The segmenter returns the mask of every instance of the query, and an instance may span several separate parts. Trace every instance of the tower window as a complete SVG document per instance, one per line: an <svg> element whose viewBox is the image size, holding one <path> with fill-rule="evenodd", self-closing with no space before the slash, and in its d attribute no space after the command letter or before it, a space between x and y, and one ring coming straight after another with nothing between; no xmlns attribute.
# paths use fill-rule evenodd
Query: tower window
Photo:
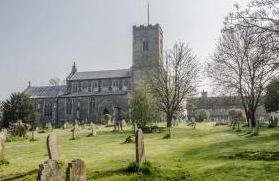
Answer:
<svg viewBox="0 0 279 181"><path fill-rule="evenodd" d="M149 47L148 46L148 42L149 41L145 40L143 42L143 51L148 51Z"/></svg>

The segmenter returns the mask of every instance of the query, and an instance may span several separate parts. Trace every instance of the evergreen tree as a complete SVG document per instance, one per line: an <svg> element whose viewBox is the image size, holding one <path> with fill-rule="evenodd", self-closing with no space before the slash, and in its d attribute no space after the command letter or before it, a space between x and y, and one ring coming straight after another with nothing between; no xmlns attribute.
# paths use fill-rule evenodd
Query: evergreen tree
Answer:
<svg viewBox="0 0 279 181"><path fill-rule="evenodd" d="M24 124L25 123L31 124L30 125L32 130L34 130L39 123L39 114L36 110L35 108L35 104L30 97L30 96L23 93L12 93L10 97L5 101L4 101L2 105L3 109L3 113L2 126L6 128L8 128L10 124L10 123L14 123L18 120L22 120Z"/></svg>
<svg viewBox="0 0 279 181"><path fill-rule="evenodd" d="M279 110L279 78L273 80L267 85L266 90L266 94L264 104L267 111L268 112L274 112Z"/></svg>

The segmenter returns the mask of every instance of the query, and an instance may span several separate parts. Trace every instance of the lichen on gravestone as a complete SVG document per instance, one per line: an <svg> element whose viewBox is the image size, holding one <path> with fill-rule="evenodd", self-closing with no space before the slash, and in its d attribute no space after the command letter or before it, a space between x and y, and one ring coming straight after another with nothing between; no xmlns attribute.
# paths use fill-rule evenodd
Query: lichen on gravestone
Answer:
<svg viewBox="0 0 279 181"><path fill-rule="evenodd" d="M47 147L49 158L50 159L59 161L60 159L60 152L58 142L58 138L56 134L54 133L52 133L48 135L47 140Z"/></svg>
<svg viewBox="0 0 279 181"><path fill-rule="evenodd" d="M141 129L137 129L136 134L136 161L139 165L139 166L144 162L145 158L144 146L144 142L143 133Z"/></svg>
<svg viewBox="0 0 279 181"><path fill-rule="evenodd" d="M39 181L60 181L62 180L61 173L58 162L55 160L49 160L45 162L44 163L39 165L39 167L37 179Z"/></svg>
<svg viewBox="0 0 279 181"><path fill-rule="evenodd" d="M86 167L84 161L83 161L79 159L74 159L76 160L72 160L69 164L68 162L68 166L66 172L66 181L85 181L86 179Z"/></svg>

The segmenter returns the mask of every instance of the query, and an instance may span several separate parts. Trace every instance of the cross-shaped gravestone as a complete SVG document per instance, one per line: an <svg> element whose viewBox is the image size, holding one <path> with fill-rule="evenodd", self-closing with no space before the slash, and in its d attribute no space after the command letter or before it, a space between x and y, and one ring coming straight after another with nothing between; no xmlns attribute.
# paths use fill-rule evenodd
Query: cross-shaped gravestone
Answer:
<svg viewBox="0 0 279 181"><path fill-rule="evenodd" d="M136 134L136 161L139 165L139 166L143 163L145 159L144 152L144 142L143 133L141 129L137 129Z"/></svg>
<svg viewBox="0 0 279 181"><path fill-rule="evenodd" d="M48 135L47 140L47 146L49 158L50 159L59 161L60 159L60 152L58 144L58 138L56 134L54 133L52 133Z"/></svg>
<svg viewBox="0 0 279 181"><path fill-rule="evenodd" d="M62 179L61 174L58 163L56 160L49 160L44 163L45 164L40 164L39 167L37 180L40 181L61 181Z"/></svg>
<svg viewBox="0 0 279 181"><path fill-rule="evenodd" d="M68 166L66 172L66 181L85 181L86 179L86 168L85 164L82 160L78 159L74 160L71 161L73 162L68 163Z"/></svg>

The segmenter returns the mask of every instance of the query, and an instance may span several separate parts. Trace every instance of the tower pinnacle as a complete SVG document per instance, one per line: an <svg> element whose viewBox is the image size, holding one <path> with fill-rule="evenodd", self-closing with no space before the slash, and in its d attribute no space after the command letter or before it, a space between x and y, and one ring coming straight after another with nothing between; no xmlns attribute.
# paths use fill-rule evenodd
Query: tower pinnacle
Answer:
<svg viewBox="0 0 279 181"><path fill-rule="evenodd" d="M147 25L151 24L150 23L150 14L149 1L148 4L148 24Z"/></svg>
<svg viewBox="0 0 279 181"><path fill-rule="evenodd" d="M72 68L72 72L71 73L73 74L77 72L77 68L75 63L74 61Z"/></svg>

